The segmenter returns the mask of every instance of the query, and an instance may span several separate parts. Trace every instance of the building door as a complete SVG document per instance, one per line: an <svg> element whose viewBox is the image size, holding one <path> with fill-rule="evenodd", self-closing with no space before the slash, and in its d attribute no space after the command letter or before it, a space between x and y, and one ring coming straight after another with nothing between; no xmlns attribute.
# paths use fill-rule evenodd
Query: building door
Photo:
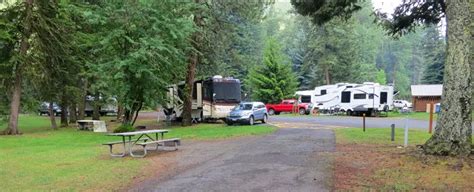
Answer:
<svg viewBox="0 0 474 192"><path fill-rule="evenodd" d="M341 103L350 103L351 96L351 92L349 91L343 91L341 94Z"/></svg>

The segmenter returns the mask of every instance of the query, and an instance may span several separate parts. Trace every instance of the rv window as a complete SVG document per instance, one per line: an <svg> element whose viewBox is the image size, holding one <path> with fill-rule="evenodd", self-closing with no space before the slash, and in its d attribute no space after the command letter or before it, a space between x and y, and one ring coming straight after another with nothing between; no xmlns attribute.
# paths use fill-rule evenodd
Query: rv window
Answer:
<svg viewBox="0 0 474 192"><path fill-rule="evenodd" d="M327 90L321 90L321 94L319 95L323 95L327 94Z"/></svg>
<svg viewBox="0 0 474 192"><path fill-rule="evenodd" d="M311 96L301 96L301 102L304 103L311 103Z"/></svg>
<svg viewBox="0 0 474 192"><path fill-rule="evenodd" d="M374 94L369 94L369 99L373 99L374 98Z"/></svg>
<svg viewBox="0 0 474 192"><path fill-rule="evenodd" d="M341 103L350 103L350 98L351 92L347 91L343 91L341 94Z"/></svg>
<svg viewBox="0 0 474 192"><path fill-rule="evenodd" d="M366 99L366 94L354 94L354 99Z"/></svg>
<svg viewBox="0 0 474 192"><path fill-rule="evenodd" d="M354 86L346 86L346 88L352 88Z"/></svg>

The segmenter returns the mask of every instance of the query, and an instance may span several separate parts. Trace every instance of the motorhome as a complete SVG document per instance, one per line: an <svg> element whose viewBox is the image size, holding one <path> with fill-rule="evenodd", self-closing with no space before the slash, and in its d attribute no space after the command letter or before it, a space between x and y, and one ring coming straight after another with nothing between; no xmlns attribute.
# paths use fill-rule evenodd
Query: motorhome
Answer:
<svg viewBox="0 0 474 192"><path fill-rule="evenodd" d="M229 77L224 77L216 75L216 76L202 80L198 80L194 82L192 94L192 118L198 121L215 120L220 119L224 120L232 109L241 102L241 87L240 80ZM164 112L168 119L173 120L182 120L184 95L183 92L184 86L184 82L178 84L169 86L167 95L168 99L168 103L164 107Z"/></svg>
<svg viewBox="0 0 474 192"><path fill-rule="evenodd" d="M299 97L301 102L312 102L316 108L317 107L319 111L323 113L336 111L345 112L350 115L354 114L355 115L365 113L368 115L374 114L380 111L387 111L392 110L393 97L394 95L393 86L389 85L381 85L377 83L370 82L366 82L362 84L344 83L340 83L332 85L326 85L317 87L313 90L301 91L295 92Z"/></svg>

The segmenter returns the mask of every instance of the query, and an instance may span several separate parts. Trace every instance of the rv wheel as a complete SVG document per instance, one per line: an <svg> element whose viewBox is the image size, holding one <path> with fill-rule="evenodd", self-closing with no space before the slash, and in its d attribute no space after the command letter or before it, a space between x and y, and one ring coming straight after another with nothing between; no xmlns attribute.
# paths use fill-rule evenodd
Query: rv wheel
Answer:
<svg viewBox="0 0 474 192"><path fill-rule="evenodd" d="M351 116L352 115L352 111L351 110L347 110L346 114L348 115L346 116Z"/></svg>

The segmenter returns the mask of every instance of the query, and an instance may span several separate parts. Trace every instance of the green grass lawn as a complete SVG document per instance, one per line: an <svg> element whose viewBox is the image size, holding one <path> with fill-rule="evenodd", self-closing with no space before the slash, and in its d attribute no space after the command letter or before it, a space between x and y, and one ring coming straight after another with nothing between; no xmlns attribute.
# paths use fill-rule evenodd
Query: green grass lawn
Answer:
<svg viewBox="0 0 474 192"><path fill-rule="evenodd" d="M391 144L391 129L387 128L368 128L365 133L361 128L341 128L335 130L336 136L336 142L343 144ZM431 135L427 131L421 130L409 129L408 136L408 142L410 145L419 144L423 144ZM395 128L395 144L403 144L404 140L404 129L400 128Z"/></svg>
<svg viewBox="0 0 474 192"><path fill-rule="evenodd" d="M120 138L107 136L103 134L84 131L78 131L74 128L61 128L57 131L49 129L49 118L30 115L21 115L19 123L20 130L25 134L18 136L0 136L0 180L2 184L0 191L59 191L81 191L86 190L103 191L120 189L130 183L151 160L144 158L111 158L108 153L108 148L100 144L109 141L114 141ZM179 137L183 139L217 139L242 136L267 134L277 129L269 125L251 126L227 126L223 124L200 124L190 127L172 127L170 133L164 137ZM2 125L2 129L6 126Z"/></svg>

